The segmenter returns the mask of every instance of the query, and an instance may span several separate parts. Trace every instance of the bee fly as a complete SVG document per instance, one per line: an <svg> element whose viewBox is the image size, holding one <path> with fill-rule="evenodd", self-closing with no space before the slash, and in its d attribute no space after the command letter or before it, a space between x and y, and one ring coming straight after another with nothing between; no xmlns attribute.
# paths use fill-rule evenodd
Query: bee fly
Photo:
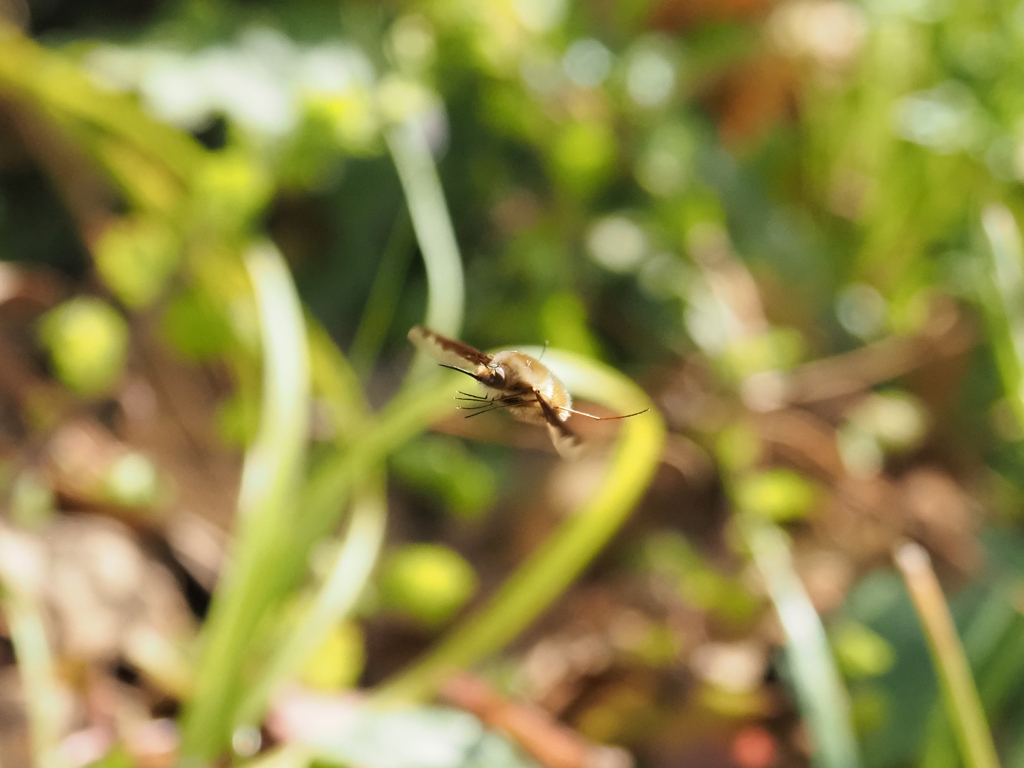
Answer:
<svg viewBox="0 0 1024 768"><path fill-rule="evenodd" d="M579 437L564 423L572 414L596 420L618 420L641 414L647 410L622 416L600 417L572 409L571 397L563 383L538 359L519 351L505 350L491 355L417 325L409 331L408 337L415 346L435 359L444 367L464 373L482 384L488 392L488 397L459 391L459 400L470 403L459 408L476 411L466 418L506 408L514 418L525 423L546 425L556 450L564 456L573 455L580 442ZM462 367L469 364L472 370Z"/></svg>

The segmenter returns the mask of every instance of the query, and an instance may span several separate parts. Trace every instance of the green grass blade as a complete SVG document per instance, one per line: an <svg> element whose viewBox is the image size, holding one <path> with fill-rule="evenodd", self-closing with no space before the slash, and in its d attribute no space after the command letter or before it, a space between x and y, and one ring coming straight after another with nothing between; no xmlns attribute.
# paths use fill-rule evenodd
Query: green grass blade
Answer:
<svg viewBox="0 0 1024 768"><path fill-rule="evenodd" d="M998 768L999 762L982 706L981 701L947 604L926 552L921 546L911 542L902 545L894 553L895 562L901 573L916 610L929 646L939 681L945 707L965 764L969 768Z"/></svg>
<svg viewBox="0 0 1024 768"><path fill-rule="evenodd" d="M992 720L1005 713L1005 705L1022 678L1024 670L1024 618L1014 604L1019 586L1011 580L991 589L979 607L974 611L963 637L963 647L970 666L974 670L980 699L985 710ZM941 701L934 707L930 717L920 764L921 768L958 768L962 764L957 748L956 739Z"/></svg>
<svg viewBox="0 0 1024 768"><path fill-rule="evenodd" d="M60 739L58 724L61 720L61 698L41 608L27 590L21 590L9 580L0 585L0 606L6 619L21 680L29 724L34 765L38 768L60 768L65 762L59 749Z"/></svg>
<svg viewBox="0 0 1024 768"><path fill-rule="evenodd" d="M412 234L408 212L404 208L398 216L381 259L362 315L354 336L349 355L353 367L364 379L370 372L391 325L400 301L413 251Z"/></svg>
<svg viewBox="0 0 1024 768"><path fill-rule="evenodd" d="M655 410L624 421L608 472L586 502L502 585L490 601L459 625L428 655L382 687L377 696L382 701L416 700L429 696L451 673L469 666L511 641L555 600L608 541L626 519L649 482L660 459L664 436L664 424ZM617 372L588 358L548 349L545 360L574 394L627 413L652 407L646 395L637 386Z"/></svg>
<svg viewBox="0 0 1024 768"><path fill-rule="evenodd" d="M297 744L288 744L276 747L242 764L247 768L306 768L314 759L310 751L304 746Z"/></svg>
<svg viewBox="0 0 1024 768"><path fill-rule="evenodd" d="M461 258L442 187L426 138L420 125L411 120L388 130L387 144L395 164L406 199L413 226L425 264L428 286L428 303L425 324L440 333L457 338L461 329L464 310L464 282Z"/></svg>
<svg viewBox="0 0 1024 768"><path fill-rule="evenodd" d="M202 655L198 669L195 694L183 718L182 757L204 763L214 758L227 744L240 691L242 666L253 632L280 591L280 584L270 583L277 573L271 566L280 555L274 550L286 534L289 516L298 511L299 487L303 475L310 405L309 365L303 314L288 268L278 251L267 242L251 248L244 260L253 285L260 322L263 365L261 421L258 435L246 454L230 565L219 583L204 630Z"/></svg>
<svg viewBox="0 0 1024 768"><path fill-rule="evenodd" d="M748 522L743 527L748 546L774 604L786 637L786 654L801 712L807 723L814 748L812 763L820 768L856 768L859 764L858 749L851 722L849 698L834 660L822 623L794 569L788 542L779 527L769 524Z"/></svg>
<svg viewBox="0 0 1024 768"><path fill-rule="evenodd" d="M328 635L331 629L350 615L364 589L376 563L383 544L387 515L383 477L375 477L366 483L354 502L347 533L330 575L319 591L313 603L283 644L274 654L260 678L247 695L236 718L236 726L256 723L275 688L297 672Z"/></svg>
<svg viewBox="0 0 1024 768"><path fill-rule="evenodd" d="M30 99L44 109L58 122L66 124L71 120L93 126L135 148L151 160L173 173L182 184L190 179L204 159L205 152L199 143L186 133L149 117L136 99L98 87L78 65L59 53L48 50L24 36L0 17L0 89Z"/></svg>
<svg viewBox="0 0 1024 768"><path fill-rule="evenodd" d="M351 518L329 578L321 585L313 603L275 651L246 695L236 717L236 726L256 723L277 686L296 672L327 635L331 628L350 614L376 563L383 544L387 518L384 472L379 464L359 484L351 510ZM312 386L316 396L327 408L337 430L337 444L340 451L364 434L370 413L356 373L325 331L311 318L308 322ZM307 537L283 553L282 576L286 581L298 577L303 571L310 547L316 537ZM333 507L338 518L344 508L345 494L338 494Z"/></svg>
<svg viewBox="0 0 1024 768"><path fill-rule="evenodd" d="M459 374L439 376L430 386L406 390L391 401L377 417L361 425L359 437L349 444L340 446L319 461L312 471L304 493L302 518L296 522L294 552L306 552L314 542L331 531L342 515L345 502L352 490L393 451L420 433L432 423L453 409L453 396L465 377Z"/></svg>
<svg viewBox="0 0 1024 768"><path fill-rule="evenodd" d="M990 246L992 291L983 291L982 305L991 333L993 351L1006 393L1019 424L1024 429L1024 245L1014 216L1005 206L993 204L985 209L982 219L983 227Z"/></svg>

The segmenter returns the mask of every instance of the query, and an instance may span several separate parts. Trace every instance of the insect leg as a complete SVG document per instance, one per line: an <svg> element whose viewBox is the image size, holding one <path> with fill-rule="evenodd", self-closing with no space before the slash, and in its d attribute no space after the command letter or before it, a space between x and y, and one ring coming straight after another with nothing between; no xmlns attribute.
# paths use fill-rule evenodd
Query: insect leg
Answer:
<svg viewBox="0 0 1024 768"><path fill-rule="evenodd" d="M561 406L556 406L557 410L566 412L575 415L586 417L595 420L619 420L643 414L650 410L649 408L633 413L625 415L601 417Z"/></svg>
<svg viewBox="0 0 1024 768"><path fill-rule="evenodd" d="M456 399L464 400L485 401L490 401L491 398L477 394L469 393L461 391L458 391L458 394L464 396Z"/></svg>

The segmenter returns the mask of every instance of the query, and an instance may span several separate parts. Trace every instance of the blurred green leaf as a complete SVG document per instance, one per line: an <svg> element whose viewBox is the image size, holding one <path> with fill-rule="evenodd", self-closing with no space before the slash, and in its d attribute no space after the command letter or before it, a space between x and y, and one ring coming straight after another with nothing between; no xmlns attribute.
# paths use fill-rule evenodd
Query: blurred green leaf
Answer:
<svg viewBox="0 0 1024 768"><path fill-rule="evenodd" d="M764 519L779 522L802 518L813 509L818 500L818 493L812 484L801 475L791 470L775 469L746 475L737 480L734 495L736 506L740 511L751 513Z"/></svg>
<svg viewBox="0 0 1024 768"><path fill-rule="evenodd" d="M831 633L831 640L841 669L848 678L854 679L877 676L889 671L895 660L895 655L892 647L886 640L866 626L855 622L847 622L842 624Z"/></svg>
<svg viewBox="0 0 1024 768"><path fill-rule="evenodd" d="M852 693L851 704L851 715L858 734L863 734L876 731L883 725L890 716L893 703L886 694L876 688L865 686L860 686Z"/></svg>
<svg viewBox="0 0 1024 768"><path fill-rule="evenodd" d="M636 164L635 173L639 184L653 195L665 197L678 194L684 190L691 181L694 170L694 157L697 147L697 140L692 131L686 124L676 121L667 121L658 124L641 149Z"/></svg>
<svg viewBox="0 0 1024 768"><path fill-rule="evenodd" d="M270 242L251 243L243 259L253 287L263 353L259 429L246 454L238 503L238 530L232 542L230 581L216 592L204 629L201 656L197 665L195 693L183 715L181 754L185 761L211 760L228 745L240 696L241 676L256 628L284 600L288 576L282 564L289 552L282 544L288 541L304 478L310 411L309 357L305 325L300 301L282 255Z"/></svg>
<svg viewBox="0 0 1024 768"><path fill-rule="evenodd" d="M158 471L151 459L138 452L129 452L116 459L108 469L104 484L106 492L114 503L129 507L153 507L159 499L161 487Z"/></svg>
<svg viewBox="0 0 1024 768"><path fill-rule="evenodd" d="M302 682L314 689L331 690L352 687L357 681L365 663L364 637L358 626L351 622L345 622L335 626L314 653L309 656L301 673Z"/></svg>
<svg viewBox="0 0 1024 768"><path fill-rule="evenodd" d="M553 175L558 182L572 193L583 196L594 193L608 179L617 156L616 138L611 128L603 123L592 122L570 122L561 128L550 150Z"/></svg>
<svg viewBox="0 0 1024 768"><path fill-rule="evenodd" d="M423 707L377 711L366 708L357 710L354 717L333 731L329 737L323 737L310 744L320 759L336 765L359 765L368 768L536 768L536 763L520 753L505 739L484 728L476 718L464 712L449 709Z"/></svg>
<svg viewBox="0 0 1024 768"><path fill-rule="evenodd" d="M209 155L194 180L190 205L191 223L198 228L234 235L246 231L269 202L273 191L273 179L257 158L238 149L225 149L218 153Z"/></svg>
<svg viewBox="0 0 1024 768"><path fill-rule="evenodd" d="M95 257L97 268L107 284L123 303L132 308L140 308L151 304L162 292L168 279L179 264L179 244L167 226L152 218L120 219L106 228L95 246Z"/></svg>
<svg viewBox="0 0 1024 768"><path fill-rule="evenodd" d="M599 343L588 326L587 310L579 296L569 293L558 293L549 297L542 306L539 320L541 332L546 343L552 346L597 359L601 358Z"/></svg>
<svg viewBox="0 0 1024 768"><path fill-rule="evenodd" d="M484 461L466 449L459 439L440 435L429 435L421 438L401 448L392 456L391 463L397 475L413 486L440 500L455 514L466 517L475 517L487 511L493 503L497 488L497 480L494 470Z"/></svg>
<svg viewBox="0 0 1024 768"><path fill-rule="evenodd" d="M736 422L719 431L716 439L715 450L716 456L725 468L735 473L740 473L751 468L757 460L761 453L761 441L758 432L748 424L741 422Z"/></svg>
<svg viewBox="0 0 1024 768"><path fill-rule="evenodd" d="M99 395L109 390L121 375L127 358L128 326L123 317L108 304L97 298L79 297L68 301L49 311L40 321L39 330L40 339L48 349L57 375L63 383L83 395Z"/></svg>
<svg viewBox="0 0 1024 768"><path fill-rule="evenodd" d="M843 684L828 645L824 629L804 587L794 569L789 544L781 530L771 523L749 520L744 524L743 531L755 563L765 582L786 636L786 660L803 716L807 721L814 745L812 764L827 768L855 768L860 765L858 746L853 734L849 694Z"/></svg>
<svg viewBox="0 0 1024 768"><path fill-rule="evenodd" d="M53 489L46 478L33 471L27 470L17 474L10 489L10 512L12 520L20 526L30 529L43 527L52 517L56 509Z"/></svg>
<svg viewBox="0 0 1024 768"><path fill-rule="evenodd" d="M478 580L472 566L453 550L439 545L415 544L406 546L391 554L385 561L380 581L380 598L383 605L412 617L431 627L439 626L451 619L456 612L464 606L477 590Z"/></svg>
<svg viewBox="0 0 1024 768"><path fill-rule="evenodd" d="M231 327L223 313L205 292L190 288L180 293L169 302L162 319L162 328L171 344L182 354L199 361L207 360L229 350L234 339Z"/></svg>

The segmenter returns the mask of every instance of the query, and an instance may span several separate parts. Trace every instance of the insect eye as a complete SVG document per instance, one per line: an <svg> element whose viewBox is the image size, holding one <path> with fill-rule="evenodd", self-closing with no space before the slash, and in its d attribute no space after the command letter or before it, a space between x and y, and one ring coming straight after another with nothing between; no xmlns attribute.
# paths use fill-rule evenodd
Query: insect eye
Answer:
<svg viewBox="0 0 1024 768"><path fill-rule="evenodd" d="M505 379L505 371L502 367L498 366L493 369L493 376L496 381L500 383L504 383Z"/></svg>

